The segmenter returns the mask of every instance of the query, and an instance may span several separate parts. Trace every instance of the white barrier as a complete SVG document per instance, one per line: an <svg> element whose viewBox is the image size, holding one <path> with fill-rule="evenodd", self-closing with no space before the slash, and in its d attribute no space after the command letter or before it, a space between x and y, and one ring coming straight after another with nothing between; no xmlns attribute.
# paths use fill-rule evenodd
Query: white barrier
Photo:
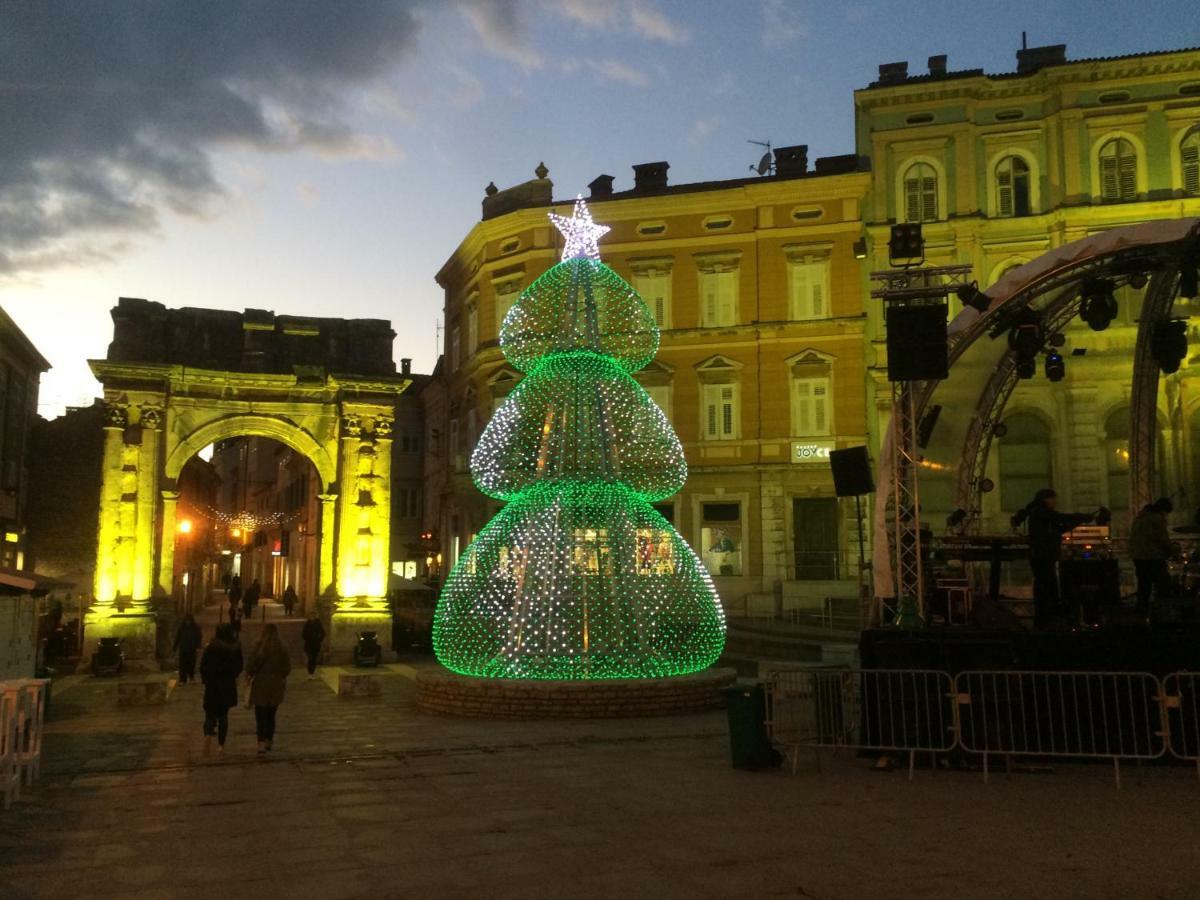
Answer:
<svg viewBox="0 0 1200 900"><path fill-rule="evenodd" d="M0 691L0 792L3 796L3 809L8 809L14 799L19 799L22 775L17 748L18 742L18 733L16 705L16 698L5 691Z"/></svg>
<svg viewBox="0 0 1200 900"><path fill-rule="evenodd" d="M1168 747L1171 755L1178 759L1194 761L1200 777L1200 673L1178 672L1167 676L1163 682L1163 704L1168 726Z"/></svg>
<svg viewBox="0 0 1200 900"><path fill-rule="evenodd" d="M31 786L40 775L41 754L46 694L50 682L46 679L17 679L0 682L0 791L3 791L5 808L15 799L19 799L21 782Z"/></svg>

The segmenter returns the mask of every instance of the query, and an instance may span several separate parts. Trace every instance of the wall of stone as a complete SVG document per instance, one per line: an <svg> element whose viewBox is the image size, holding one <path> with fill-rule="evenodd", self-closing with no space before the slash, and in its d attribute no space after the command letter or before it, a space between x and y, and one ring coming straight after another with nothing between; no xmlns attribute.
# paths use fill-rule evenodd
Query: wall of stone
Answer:
<svg viewBox="0 0 1200 900"><path fill-rule="evenodd" d="M697 674L661 679L615 679L588 681L550 681L471 678L447 672L423 672L417 678L418 710L431 714L514 719L558 718L615 718L655 716L698 712L718 708L722 705L721 689L731 684L735 676L734 669L711 669Z"/></svg>
<svg viewBox="0 0 1200 900"><path fill-rule="evenodd" d="M0 596L0 680L34 677L36 665L36 600L27 596Z"/></svg>

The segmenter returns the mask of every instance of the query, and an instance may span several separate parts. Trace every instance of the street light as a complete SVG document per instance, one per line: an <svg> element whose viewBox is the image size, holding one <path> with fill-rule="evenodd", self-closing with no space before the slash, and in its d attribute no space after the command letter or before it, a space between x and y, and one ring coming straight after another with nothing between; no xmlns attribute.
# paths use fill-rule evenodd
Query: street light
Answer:
<svg viewBox="0 0 1200 900"><path fill-rule="evenodd" d="M177 525L177 531L182 534L190 534L194 525L190 519L181 519Z"/></svg>

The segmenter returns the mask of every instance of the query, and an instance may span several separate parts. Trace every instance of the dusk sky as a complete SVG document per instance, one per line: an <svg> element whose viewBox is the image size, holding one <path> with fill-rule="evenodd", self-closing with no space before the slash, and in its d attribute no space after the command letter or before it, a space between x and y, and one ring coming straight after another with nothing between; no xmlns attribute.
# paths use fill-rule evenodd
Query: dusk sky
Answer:
<svg viewBox="0 0 1200 900"><path fill-rule="evenodd" d="M0 5L0 302L55 366L42 383L42 413L49 416L96 394L85 359L103 356L112 333L109 310L119 296L145 297L173 307L261 308L298 315L388 318L396 328L395 357L412 356L418 372L433 367L442 298L433 276L478 218L485 184L506 187L529 178L544 160L559 198L572 197L600 172L615 175L617 190L632 186L631 164L667 159L672 183L744 176L761 151L746 139L809 144L811 157L852 152L853 90L874 80L879 63L906 59L919 72L930 54L947 53L950 67L1012 72L1023 29L1031 45L1067 43L1071 59L1199 45L1200 21L1194 0L1143 2L799 2L784 0L482 0L338 3L307 0L77 3L8 1Z"/></svg>

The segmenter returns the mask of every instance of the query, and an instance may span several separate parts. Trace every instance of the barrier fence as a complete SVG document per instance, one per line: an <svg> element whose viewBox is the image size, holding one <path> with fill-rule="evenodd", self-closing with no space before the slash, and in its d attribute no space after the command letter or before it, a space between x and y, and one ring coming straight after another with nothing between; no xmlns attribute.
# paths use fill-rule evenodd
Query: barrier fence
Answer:
<svg viewBox="0 0 1200 900"><path fill-rule="evenodd" d="M938 755L968 754L981 759L986 782L993 757L1002 757L1009 767L1014 759L1111 759L1116 783L1120 787L1121 761L1159 759L1168 754L1195 763L1200 776L1200 673L1177 672L1161 680L1147 672L965 671L952 678L946 672L927 670L810 669L779 667L767 672L766 717L769 734L796 771L800 750L829 748L906 755L911 780L917 755L928 752L936 763Z"/></svg>
<svg viewBox="0 0 1200 900"><path fill-rule="evenodd" d="M40 775L41 747L48 679L18 679L0 682L0 793L3 797L3 806L7 810L14 799L19 799L22 782L30 786Z"/></svg>

